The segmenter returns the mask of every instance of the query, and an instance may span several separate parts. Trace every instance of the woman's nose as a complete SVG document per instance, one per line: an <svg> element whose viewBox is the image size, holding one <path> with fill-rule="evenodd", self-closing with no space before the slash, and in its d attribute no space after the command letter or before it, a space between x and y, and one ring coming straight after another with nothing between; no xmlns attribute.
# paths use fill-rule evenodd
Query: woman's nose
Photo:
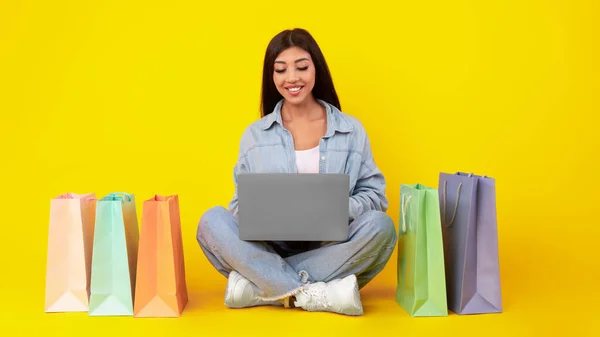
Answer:
<svg viewBox="0 0 600 337"><path fill-rule="evenodd" d="M293 83L297 81L298 79L297 72L294 70L290 70L288 73L287 81L291 83Z"/></svg>

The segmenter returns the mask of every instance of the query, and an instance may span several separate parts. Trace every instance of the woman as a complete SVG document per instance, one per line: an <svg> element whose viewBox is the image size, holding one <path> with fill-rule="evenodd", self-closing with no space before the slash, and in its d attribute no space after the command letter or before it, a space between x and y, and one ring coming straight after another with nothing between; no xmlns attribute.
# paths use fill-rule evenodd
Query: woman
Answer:
<svg viewBox="0 0 600 337"><path fill-rule="evenodd" d="M349 220L349 239L344 242L247 242L239 239L237 220L237 188L227 210L222 207L214 207L203 214L198 226L197 239L202 250L214 267L228 279L224 302L228 307L237 308L265 305L303 308L308 311L324 311L350 315L361 315L363 311L359 291L382 270L389 259L396 243L394 223L386 213L388 203L385 193L385 179L375 164L366 131L357 119L343 113L325 60L317 43L307 31L300 29L282 31L271 40L266 52L263 71L261 119L251 124L242 135L239 155L234 171L236 186L238 174L246 172L328 173L342 173L350 175Z"/></svg>

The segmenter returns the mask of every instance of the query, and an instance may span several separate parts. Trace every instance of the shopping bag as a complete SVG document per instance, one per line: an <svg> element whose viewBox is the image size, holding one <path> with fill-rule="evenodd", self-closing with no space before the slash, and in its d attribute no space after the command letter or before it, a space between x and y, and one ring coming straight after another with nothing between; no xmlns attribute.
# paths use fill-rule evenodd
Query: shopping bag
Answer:
<svg viewBox="0 0 600 337"><path fill-rule="evenodd" d="M96 203L95 193L83 194L66 193L52 199L50 205L46 271L45 312L84 312L89 310L90 280L90 274Z"/></svg>
<svg viewBox="0 0 600 337"><path fill-rule="evenodd" d="M458 314L478 314L502 312L501 286L500 282L496 206L495 179L488 177L459 172L455 174L440 173L439 182L440 193L439 197L446 262L446 277L448 288L448 301L449 309Z"/></svg>
<svg viewBox="0 0 600 337"><path fill-rule="evenodd" d="M444 263L444 257L438 196L437 190L420 184L409 185L403 184L400 191L401 197L400 223L398 231L399 244L398 255L398 272L396 300L411 316L448 316Z"/></svg>
<svg viewBox="0 0 600 337"><path fill-rule="evenodd" d="M134 195L125 193L112 193L97 201L96 222L92 260L90 308L89 316L133 316L133 304L135 292L136 262L137 264L139 232Z"/></svg>
<svg viewBox="0 0 600 337"><path fill-rule="evenodd" d="M136 283L136 291L134 307L134 317L179 317L187 303L188 299L185 271L179 204L179 199L177 195L164 196L156 195L153 199L146 200L143 204Z"/></svg>

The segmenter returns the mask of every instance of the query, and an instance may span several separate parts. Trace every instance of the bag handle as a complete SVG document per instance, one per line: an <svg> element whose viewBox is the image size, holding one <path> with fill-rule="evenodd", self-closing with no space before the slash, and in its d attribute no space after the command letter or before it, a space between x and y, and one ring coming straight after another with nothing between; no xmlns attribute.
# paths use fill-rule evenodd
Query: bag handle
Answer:
<svg viewBox="0 0 600 337"><path fill-rule="evenodd" d="M93 196L88 196L92 194L91 193L85 194L78 194L71 192L66 192L68 193L61 194L56 197L56 199L79 199L82 201L93 201L97 200L97 198ZM84 195L88 195L85 198Z"/></svg>
<svg viewBox="0 0 600 337"><path fill-rule="evenodd" d="M104 199L111 200L117 200L117 198L120 198L122 200L126 200L127 202L131 202L132 200L132 195L124 192L113 192L106 196Z"/></svg>
<svg viewBox="0 0 600 337"><path fill-rule="evenodd" d="M445 224L443 225L446 227L451 227L455 219L457 212L459 202L460 198L460 194L462 185L462 181L458 186L457 191L457 199L455 204L454 213L452 219L449 224ZM443 200L443 209L442 214L444 224L446 222L446 197L447 184L447 180L444 181ZM473 175L471 173L469 176Z"/></svg>
<svg viewBox="0 0 600 337"><path fill-rule="evenodd" d="M402 217L402 232L405 233L406 233L407 230L406 225L406 215L407 207L409 202L412 197L412 195L409 195L405 202L404 199L406 195L407 194L403 194L402 197L401 203L402 203L401 207Z"/></svg>
<svg viewBox="0 0 600 337"><path fill-rule="evenodd" d="M444 226L448 227L451 227L455 219L456 214L460 197L462 182L458 184L457 194L457 198L456 202L453 216L451 222L448 224ZM446 193L447 179L444 183L443 202L443 220L445 223L446 215ZM484 179L488 178L487 175L482 175L479 179ZM473 178L473 172L470 172L468 175L469 178Z"/></svg>
<svg viewBox="0 0 600 337"><path fill-rule="evenodd" d="M473 176L473 172L470 172L468 175L468 177L472 178ZM487 177L487 175L483 175L479 178L484 179L488 178Z"/></svg>

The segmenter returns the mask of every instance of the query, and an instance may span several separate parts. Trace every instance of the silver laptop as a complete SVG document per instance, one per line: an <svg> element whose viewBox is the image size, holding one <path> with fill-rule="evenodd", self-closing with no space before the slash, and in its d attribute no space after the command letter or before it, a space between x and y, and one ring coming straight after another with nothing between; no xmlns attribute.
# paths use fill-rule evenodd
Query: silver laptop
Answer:
<svg viewBox="0 0 600 337"><path fill-rule="evenodd" d="M238 222L240 239L250 241L343 241L348 239L349 231L349 176L345 174L313 174L291 173L245 173L238 176L238 191L239 205Z"/></svg>

